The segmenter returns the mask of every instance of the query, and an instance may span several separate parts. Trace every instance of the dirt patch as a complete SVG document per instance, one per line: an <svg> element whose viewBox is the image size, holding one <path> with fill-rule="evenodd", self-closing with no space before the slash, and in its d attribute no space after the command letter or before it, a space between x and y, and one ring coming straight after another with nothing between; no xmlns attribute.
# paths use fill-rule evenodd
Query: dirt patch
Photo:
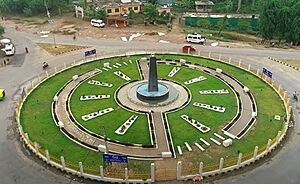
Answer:
<svg viewBox="0 0 300 184"><path fill-rule="evenodd" d="M282 59L284 60L280 60L283 62L298 68L300 68L300 60L294 60Z"/></svg>
<svg viewBox="0 0 300 184"><path fill-rule="evenodd" d="M36 44L45 50L52 55L58 55L63 54L74 51L82 49L90 48L86 46L69 45L64 45L58 44L54 45L54 44L41 43Z"/></svg>

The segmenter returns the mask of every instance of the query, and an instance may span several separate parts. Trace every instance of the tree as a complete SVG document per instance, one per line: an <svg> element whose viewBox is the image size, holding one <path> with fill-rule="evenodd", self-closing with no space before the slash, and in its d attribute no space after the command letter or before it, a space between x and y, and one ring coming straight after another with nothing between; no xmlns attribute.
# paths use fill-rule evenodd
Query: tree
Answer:
<svg viewBox="0 0 300 184"><path fill-rule="evenodd" d="M237 29L242 31L246 31L251 29L252 28L250 22L248 20L244 20L242 19L238 21L237 25Z"/></svg>
<svg viewBox="0 0 300 184"><path fill-rule="evenodd" d="M148 0L149 3L153 4L157 4L157 0Z"/></svg>
<svg viewBox="0 0 300 184"><path fill-rule="evenodd" d="M1 37L4 32L4 28L0 23L0 35Z"/></svg>
<svg viewBox="0 0 300 184"><path fill-rule="evenodd" d="M211 24L209 20L207 19L201 19L199 20L198 20L196 24L198 25L196 26L206 29L210 29L212 25Z"/></svg>
<svg viewBox="0 0 300 184"><path fill-rule="evenodd" d="M142 13L144 16L145 20L151 23L154 23L157 19L159 17L157 9L157 5L152 4L148 4L143 8Z"/></svg>
<svg viewBox="0 0 300 184"><path fill-rule="evenodd" d="M179 1L177 6L179 6L177 7L183 11L189 11L193 9L195 9L195 0L181 0L182 1Z"/></svg>
<svg viewBox="0 0 300 184"><path fill-rule="evenodd" d="M221 32L227 27L228 19L226 14L223 19L222 19L217 22L217 26L219 30L218 34L221 35Z"/></svg>
<svg viewBox="0 0 300 184"><path fill-rule="evenodd" d="M97 19L101 19L104 20L106 18L107 14L106 15L106 10L102 8L98 9L96 9L95 13L93 17L93 18Z"/></svg>

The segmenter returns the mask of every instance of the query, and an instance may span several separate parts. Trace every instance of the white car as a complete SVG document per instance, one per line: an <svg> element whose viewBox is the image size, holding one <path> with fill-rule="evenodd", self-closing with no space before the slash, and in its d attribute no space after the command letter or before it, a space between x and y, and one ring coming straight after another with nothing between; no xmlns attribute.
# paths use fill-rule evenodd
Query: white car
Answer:
<svg viewBox="0 0 300 184"><path fill-rule="evenodd" d="M186 41L189 42L193 43L202 44L204 45L206 42L206 38L199 34L195 33L193 34L188 34L186 37Z"/></svg>
<svg viewBox="0 0 300 184"><path fill-rule="evenodd" d="M99 19L91 19L91 24L92 26L101 28L105 27L105 24L103 20Z"/></svg>
<svg viewBox="0 0 300 184"><path fill-rule="evenodd" d="M5 44L5 47L2 49L1 50L5 52L6 56L11 56L15 54L15 48L13 44L11 43Z"/></svg>

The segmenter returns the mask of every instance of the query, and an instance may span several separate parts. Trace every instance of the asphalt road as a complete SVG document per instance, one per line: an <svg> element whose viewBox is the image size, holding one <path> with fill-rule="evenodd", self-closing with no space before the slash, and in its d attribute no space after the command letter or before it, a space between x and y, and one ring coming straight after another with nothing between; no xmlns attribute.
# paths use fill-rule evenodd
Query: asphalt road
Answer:
<svg viewBox="0 0 300 184"><path fill-rule="evenodd" d="M42 62L47 61L52 67L83 58L82 52L78 52L55 57L48 54L36 46L36 42L45 42L53 43L53 37L41 38L37 35L33 35L21 32L17 32L12 28L7 28L5 36L11 38L16 45L18 57L13 58L13 64L4 68L0 68L0 87L6 89L7 95L6 101L0 102L0 184L10 184L14 183L23 184L30 184L41 183L45 184L58 183L78 183L83 182L78 179L64 174L54 169L50 169L39 161L27 151L20 143L18 135L16 133L16 127L12 120L14 103L19 87L42 72ZM290 131L289 139L284 146L272 159L261 165L247 172L215 181L215 183L232 183L241 184L263 183L265 184L300 183L300 145L299 141L300 135L300 104L293 103L293 107L296 117L296 124ZM274 77L288 92L289 98L294 91L300 92L300 72L267 59L268 56L300 59L300 52L296 52L265 50L230 48L225 48L205 46L196 46L198 50L216 52L225 55L229 55L233 58L241 58L244 62L260 68L267 67L273 72ZM183 45L173 44L153 43L141 42L137 41L125 42L114 40L106 40L84 39L78 38L75 42L72 37L64 36L56 36L57 43L85 45L96 47L99 54L111 52L116 52L124 50L159 49L174 49L179 48ZM29 50L29 54L24 54L26 46Z"/></svg>

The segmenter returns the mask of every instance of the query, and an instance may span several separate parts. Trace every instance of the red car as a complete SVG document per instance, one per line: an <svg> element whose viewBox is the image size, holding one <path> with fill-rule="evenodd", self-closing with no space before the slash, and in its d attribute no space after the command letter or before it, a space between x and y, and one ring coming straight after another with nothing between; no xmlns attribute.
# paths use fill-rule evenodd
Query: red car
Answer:
<svg viewBox="0 0 300 184"><path fill-rule="evenodd" d="M193 52L196 52L196 50L193 46L189 45L184 45L182 48L182 52L185 53L191 52L189 53Z"/></svg>

